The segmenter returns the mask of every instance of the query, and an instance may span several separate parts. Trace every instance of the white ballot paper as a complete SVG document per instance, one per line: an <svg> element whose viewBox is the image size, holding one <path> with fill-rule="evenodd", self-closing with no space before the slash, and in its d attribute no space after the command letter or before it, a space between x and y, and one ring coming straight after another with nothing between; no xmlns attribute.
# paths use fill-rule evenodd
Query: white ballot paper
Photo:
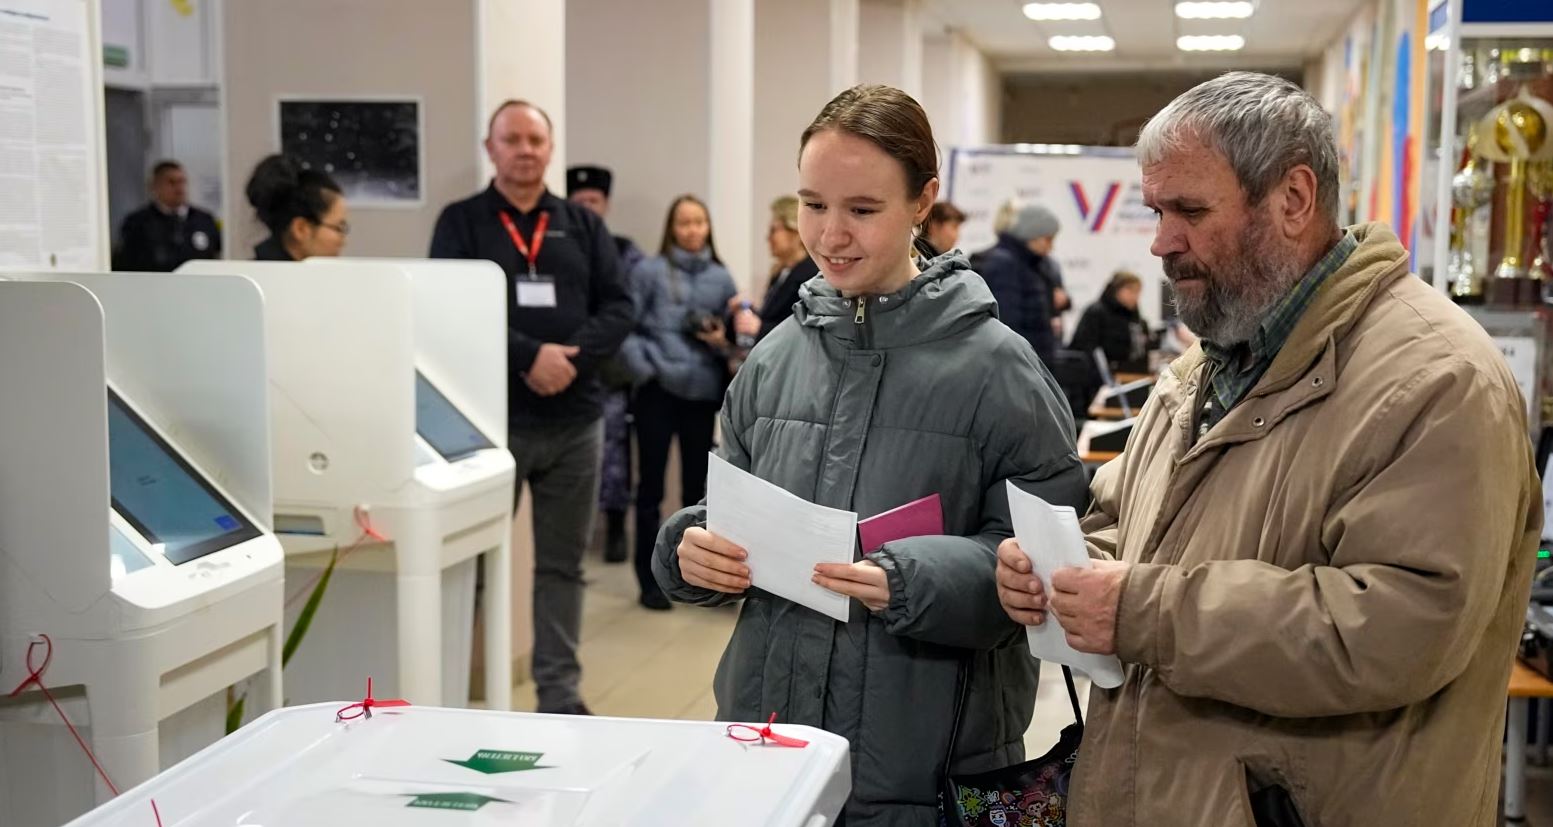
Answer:
<svg viewBox="0 0 1553 827"><path fill-rule="evenodd" d="M710 459L707 487L707 529L745 549L752 585L846 623L849 617L850 598L815 585L811 580L816 563L852 563L856 540L857 513L816 505L733 465L713 454Z"/></svg>
<svg viewBox="0 0 1553 827"><path fill-rule="evenodd" d="M1007 487L1014 532L1021 548L1030 560L1033 572L1050 593L1050 576L1061 567L1090 568L1092 564L1076 512L1070 507L1052 505L1008 482ZM1069 645L1055 613L1048 611L1043 625L1027 627L1027 640L1031 654L1042 660L1063 664L1086 673L1095 685L1107 689L1118 687L1123 681L1122 665L1117 657L1080 653Z"/></svg>

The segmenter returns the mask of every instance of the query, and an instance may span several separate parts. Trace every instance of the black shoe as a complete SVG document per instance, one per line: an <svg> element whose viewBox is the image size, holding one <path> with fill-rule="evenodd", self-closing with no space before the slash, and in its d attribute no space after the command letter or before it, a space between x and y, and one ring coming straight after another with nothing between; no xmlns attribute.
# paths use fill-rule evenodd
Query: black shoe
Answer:
<svg viewBox="0 0 1553 827"><path fill-rule="evenodd" d="M607 519L606 537L604 551L604 560L608 563L621 563L626 561L628 556L625 527L625 512L611 511L606 513Z"/></svg>
<svg viewBox="0 0 1553 827"><path fill-rule="evenodd" d="M657 611L668 611L672 609L672 603L661 590L654 590L650 592L645 592L640 596L639 601L640 605L650 610Z"/></svg>
<svg viewBox="0 0 1553 827"><path fill-rule="evenodd" d="M544 714L576 715L587 716L592 716L593 714L589 708L581 700L555 709L543 710Z"/></svg>

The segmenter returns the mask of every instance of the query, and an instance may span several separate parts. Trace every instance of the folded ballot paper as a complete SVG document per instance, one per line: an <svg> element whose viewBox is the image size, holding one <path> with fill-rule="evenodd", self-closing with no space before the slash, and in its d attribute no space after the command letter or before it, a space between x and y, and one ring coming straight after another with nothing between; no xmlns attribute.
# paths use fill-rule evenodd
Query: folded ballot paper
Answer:
<svg viewBox="0 0 1553 827"><path fill-rule="evenodd" d="M1052 505L1010 483L1006 485L1015 535L1021 548L1030 560L1034 574L1050 592L1050 577L1057 569L1067 567L1088 568L1092 565L1077 515L1071 507ZM1123 681L1122 665L1116 657L1078 652L1069 644L1055 614L1048 611L1046 623L1027 627L1027 640L1031 653L1040 660L1059 663L1086 673L1095 685L1106 689L1118 687Z"/></svg>
<svg viewBox="0 0 1553 827"><path fill-rule="evenodd" d="M710 458L707 492L707 530L740 545L747 553L752 585L841 621L848 622L851 598L825 589L811 581L817 563L852 563L857 540L857 515L853 512L835 509L811 503L712 454Z"/></svg>

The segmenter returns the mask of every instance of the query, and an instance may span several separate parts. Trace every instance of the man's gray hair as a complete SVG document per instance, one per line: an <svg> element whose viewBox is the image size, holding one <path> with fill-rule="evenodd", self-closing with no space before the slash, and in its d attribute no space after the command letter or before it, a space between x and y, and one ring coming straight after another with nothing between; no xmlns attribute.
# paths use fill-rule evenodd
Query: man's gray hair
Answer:
<svg viewBox="0 0 1553 827"><path fill-rule="evenodd" d="M1294 166L1307 165L1315 172L1317 207L1335 224L1339 205L1339 164L1331 117L1313 97L1291 81L1275 76L1250 72L1232 72L1198 85L1175 99L1143 126L1136 147L1140 164L1146 167L1161 162L1167 154L1197 143L1218 151L1227 160L1251 204L1258 204Z"/></svg>

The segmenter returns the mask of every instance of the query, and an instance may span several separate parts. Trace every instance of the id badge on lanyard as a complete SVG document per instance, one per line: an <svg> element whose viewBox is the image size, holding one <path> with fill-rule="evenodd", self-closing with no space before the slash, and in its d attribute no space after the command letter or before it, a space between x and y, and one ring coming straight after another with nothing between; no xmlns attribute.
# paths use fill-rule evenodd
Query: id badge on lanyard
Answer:
<svg viewBox="0 0 1553 827"><path fill-rule="evenodd" d="M557 304L556 282L553 277L541 275L536 270L537 261L548 227L550 217L548 212L541 213L537 221L535 232L531 243L523 238L512 218L505 212L500 212L499 216L516 249L528 263L527 273L520 273L514 280L515 299L518 307L537 309L555 308Z"/></svg>

